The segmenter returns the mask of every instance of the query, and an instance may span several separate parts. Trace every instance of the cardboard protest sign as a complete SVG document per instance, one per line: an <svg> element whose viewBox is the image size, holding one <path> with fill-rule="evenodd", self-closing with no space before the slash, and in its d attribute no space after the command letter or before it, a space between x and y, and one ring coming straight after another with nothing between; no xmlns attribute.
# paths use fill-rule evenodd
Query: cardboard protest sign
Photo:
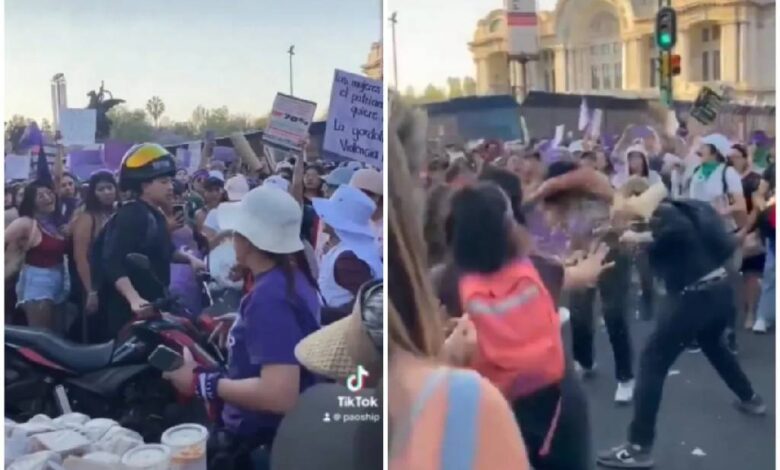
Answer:
<svg viewBox="0 0 780 470"><path fill-rule="evenodd" d="M96 110L92 109L72 109L68 108L60 111L58 122L62 136L62 144L65 146L81 146L95 144L96 122Z"/></svg>
<svg viewBox="0 0 780 470"><path fill-rule="evenodd" d="M78 178L81 180L87 180L94 172L106 169L106 166L103 161L100 149L92 149L90 150L80 150L71 152L68 156L69 167L71 172Z"/></svg>
<svg viewBox="0 0 780 470"><path fill-rule="evenodd" d="M32 157L26 155L19 155L9 154L5 156L4 162L5 178L6 182L17 180L26 180L30 177Z"/></svg>
<svg viewBox="0 0 780 470"><path fill-rule="evenodd" d="M702 124L708 125L714 122L717 116L719 110L724 101L723 97L722 97L708 87L702 87L694 102L693 106L690 111L690 115Z"/></svg>
<svg viewBox="0 0 780 470"><path fill-rule="evenodd" d="M383 152L383 91L382 82L336 69L331 95L329 112L323 146L324 150L355 160L368 163L378 168L382 168Z"/></svg>
<svg viewBox="0 0 780 470"><path fill-rule="evenodd" d="M279 92L275 98L269 121L263 133L263 141L289 149L300 150L304 142L308 138L309 127L313 119L316 108L316 103L286 95Z"/></svg>

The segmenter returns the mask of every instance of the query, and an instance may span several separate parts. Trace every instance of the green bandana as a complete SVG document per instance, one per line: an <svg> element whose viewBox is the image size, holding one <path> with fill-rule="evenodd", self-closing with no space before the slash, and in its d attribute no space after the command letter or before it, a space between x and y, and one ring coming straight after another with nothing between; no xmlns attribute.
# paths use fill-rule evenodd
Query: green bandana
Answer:
<svg viewBox="0 0 780 470"><path fill-rule="evenodd" d="M700 168L702 177L704 179L708 179L712 174L716 170L720 164L719 162L706 162L701 164Z"/></svg>

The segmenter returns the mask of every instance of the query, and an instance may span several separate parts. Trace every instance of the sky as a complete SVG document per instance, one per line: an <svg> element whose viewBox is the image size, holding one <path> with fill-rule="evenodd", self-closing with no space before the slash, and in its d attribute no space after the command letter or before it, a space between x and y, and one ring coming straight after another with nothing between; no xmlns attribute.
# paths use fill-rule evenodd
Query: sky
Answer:
<svg viewBox="0 0 780 470"><path fill-rule="evenodd" d="M99 88L101 79L115 97L125 99L129 108L143 108L150 97L157 95L165 102L165 115L175 121L188 120L197 105L209 108L227 106L231 112L259 117L268 114L277 91L289 93L289 46L295 43L294 70L294 90L296 96L318 102L317 116L328 107L334 68L361 74L372 44L380 39L380 0L296 0L276 1L254 0L5 0L5 119L19 113L33 119L52 118L50 78L57 73L65 73L69 107L87 107L86 92Z"/></svg>
<svg viewBox="0 0 780 470"><path fill-rule="evenodd" d="M399 90L405 91L408 86L413 86L419 94L430 83L444 88L447 77L475 77L476 70L467 45L473 38L477 22L493 10L503 8L504 0L390 0L390 10L397 12L396 36ZM388 46L385 54L390 68L385 69L392 85L392 49L389 26L386 33ZM553 10L557 0L537 0L537 8L541 10Z"/></svg>

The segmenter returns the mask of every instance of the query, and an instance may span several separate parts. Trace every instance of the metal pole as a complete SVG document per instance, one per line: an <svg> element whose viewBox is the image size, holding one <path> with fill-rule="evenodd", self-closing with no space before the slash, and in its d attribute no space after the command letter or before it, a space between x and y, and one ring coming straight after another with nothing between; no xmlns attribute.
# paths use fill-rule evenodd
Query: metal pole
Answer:
<svg viewBox="0 0 780 470"><path fill-rule="evenodd" d="M393 49L393 57L394 79L394 83L397 91L399 85L398 80L397 54L396 32L397 12L394 12L390 18L392 35Z"/></svg>
<svg viewBox="0 0 780 470"><path fill-rule="evenodd" d="M294 45L292 45L288 51L289 57L289 71L290 91L290 95L294 97L293 78L293 67Z"/></svg>
<svg viewBox="0 0 780 470"><path fill-rule="evenodd" d="M522 96L524 100L528 93L527 72L527 68L528 58L523 56L520 60L522 75Z"/></svg>

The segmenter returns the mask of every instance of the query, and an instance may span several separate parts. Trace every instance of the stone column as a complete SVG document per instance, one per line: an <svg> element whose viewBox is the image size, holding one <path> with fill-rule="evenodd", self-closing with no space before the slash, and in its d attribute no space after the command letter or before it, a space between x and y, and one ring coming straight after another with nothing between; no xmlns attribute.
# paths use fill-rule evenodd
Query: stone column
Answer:
<svg viewBox="0 0 780 470"><path fill-rule="evenodd" d="M756 49L756 45L752 40L751 30L753 25L748 22L740 23L739 39L740 37L740 52L739 75L739 82L744 83L750 83L752 79L753 69L752 65L754 49Z"/></svg>
<svg viewBox="0 0 780 470"><path fill-rule="evenodd" d="M623 90L640 90L643 86L643 75L647 68L646 63L648 59L646 52L642 47L641 39L637 38L630 38L623 41L622 55Z"/></svg>
<svg viewBox="0 0 780 470"><path fill-rule="evenodd" d="M558 45L553 47L554 57L555 83L555 92L560 93L566 91L566 56L565 58L566 48L562 45Z"/></svg>
<svg viewBox="0 0 780 470"><path fill-rule="evenodd" d="M738 57L740 53L739 33L737 23L721 24L720 54L721 68L721 73L720 77L721 81L733 83L737 83L738 66Z"/></svg>
<svg viewBox="0 0 780 470"><path fill-rule="evenodd" d="M477 95L486 95L489 91L490 79L488 71L487 63L485 58L476 58L477 74L476 80L477 84Z"/></svg>

